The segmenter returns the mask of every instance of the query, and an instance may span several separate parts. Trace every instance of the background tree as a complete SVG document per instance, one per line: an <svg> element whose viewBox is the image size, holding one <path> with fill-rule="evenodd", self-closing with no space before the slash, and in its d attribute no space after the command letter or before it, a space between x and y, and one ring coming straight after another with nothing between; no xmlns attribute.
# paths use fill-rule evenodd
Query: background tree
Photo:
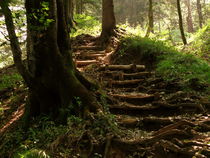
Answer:
<svg viewBox="0 0 210 158"><path fill-rule="evenodd" d="M147 32L145 36L148 37L150 33L150 32L154 33L154 25L153 10L153 0L149 0L149 5L148 14L148 18L149 22Z"/></svg>
<svg viewBox="0 0 210 158"><path fill-rule="evenodd" d="M101 38L103 42L104 41L106 42L109 38L114 32L113 32L116 26L115 16L114 13L114 9L113 0L103 0L102 3L102 30L100 38Z"/></svg>
<svg viewBox="0 0 210 158"><path fill-rule="evenodd" d="M54 116L64 117L64 114L59 111L59 109L66 108L70 106L75 97L80 98L84 106L80 107L84 110L87 109L91 111L95 111L100 108L94 97L81 82L78 72L75 69L72 59L70 41L68 25L66 8L63 0L48 0L50 1L42 0L26 0L25 3L28 28L28 34L27 67L25 67L21 58L21 51L15 31L11 12L8 6L7 0L1 0L0 5L4 15L7 28L9 34L10 42L13 54L14 62L19 72L23 77L25 82L29 89L29 96L27 110L29 116L36 116L42 113L51 114ZM77 107L80 111L79 107Z"/></svg>
<svg viewBox="0 0 210 158"><path fill-rule="evenodd" d="M182 16L180 2L180 0L177 0L177 8L179 19L179 26L181 34L182 40L183 40L183 44L186 45L187 43L187 41L185 37L183 25Z"/></svg>
<svg viewBox="0 0 210 158"><path fill-rule="evenodd" d="M187 23L188 32L190 32L190 33L194 32L193 22L192 18L191 5L191 1L190 0L186 0L185 3L185 4L187 7L187 15L186 19Z"/></svg>
<svg viewBox="0 0 210 158"><path fill-rule="evenodd" d="M196 4L197 7L198 16L199 20L199 24L200 28L202 28L203 20L202 9L200 0L195 1L198 3L196 3L197 5Z"/></svg>

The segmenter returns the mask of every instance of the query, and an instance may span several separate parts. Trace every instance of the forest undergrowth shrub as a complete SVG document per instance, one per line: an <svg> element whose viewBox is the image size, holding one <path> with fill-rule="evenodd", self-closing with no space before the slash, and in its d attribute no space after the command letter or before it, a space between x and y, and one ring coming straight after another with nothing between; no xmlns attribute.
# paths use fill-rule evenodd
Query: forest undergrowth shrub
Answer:
<svg viewBox="0 0 210 158"><path fill-rule="evenodd" d="M47 117L45 116L40 116L40 117L36 119L36 121L32 123L27 131L26 132L22 126L21 126L12 131L9 132L2 137L0 144L2 144L0 147L0 155L6 157L9 155L12 157L19 158L32 158L34 157L39 158L43 158L48 157L47 153L43 150L46 150L48 145L52 142L59 136L65 133L68 129L66 126L62 125L58 125L56 124Z"/></svg>
<svg viewBox="0 0 210 158"><path fill-rule="evenodd" d="M165 53L166 52L170 52L175 51L175 50L165 45L164 42L160 41L154 39L152 40L148 38L143 38L139 36L133 36L129 35L121 40L121 43L117 53L118 56L113 58L113 60L121 60L122 58L122 63L124 59L124 61L136 63L140 62L144 62L141 64L152 65L156 62L158 56ZM128 64L130 63L126 63L124 64Z"/></svg>
<svg viewBox="0 0 210 158"><path fill-rule="evenodd" d="M210 20L203 28L197 31L192 39L192 41L189 46L188 48L188 52L191 53L192 53L198 56L206 58L210 63L210 35L209 37L210 33Z"/></svg>
<svg viewBox="0 0 210 158"><path fill-rule="evenodd" d="M6 88L10 88L14 87L17 83L22 81L23 80L21 76L21 75L18 74L18 73L15 73L11 74L5 74L1 76L0 77L1 77L0 80L0 90L2 90Z"/></svg>
<svg viewBox="0 0 210 158"><path fill-rule="evenodd" d="M87 147L85 142L87 138L86 135L92 139L96 140L98 144L103 143L106 139L107 134L113 134L119 135L119 129L115 120L114 116L110 114L105 115L103 114L94 114L94 120L85 120L81 118L72 115L68 117L67 124L61 125L56 123L47 116L41 116L32 121L28 130L27 131L21 126L12 131L11 131L4 135L0 141L0 155L4 157L10 156L16 158L45 158L54 157L54 154L60 154L68 156L71 155L73 156L80 148ZM66 139L61 141L60 138L64 138Z"/></svg>
<svg viewBox="0 0 210 158"><path fill-rule="evenodd" d="M94 17L83 14L75 14L74 17L75 23L76 21L75 29L72 29L71 32L71 37L75 37L82 34L88 34L93 35L95 36L100 34L101 30L101 25L99 21L100 20L98 20Z"/></svg>

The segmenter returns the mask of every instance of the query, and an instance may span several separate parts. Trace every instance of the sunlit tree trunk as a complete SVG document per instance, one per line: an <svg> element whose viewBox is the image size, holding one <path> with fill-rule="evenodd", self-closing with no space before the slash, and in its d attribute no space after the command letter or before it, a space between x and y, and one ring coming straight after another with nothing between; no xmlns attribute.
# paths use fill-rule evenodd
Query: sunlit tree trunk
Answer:
<svg viewBox="0 0 210 158"><path fill-rule="evenodd" d="M109 38L112 34L113 36L113 32L116 26L116 22L114 13L114 9L113 0L103 0L102 3L102 30L100 38L102 39L102 41L106 42Z"/></svg>
<svg viewBox="0 0 210 158"><path fill-rule="evenodd" d="M187 42L184 31L182 17L181 8L180 4L180 0L177 0L177 7L179 19L179 25L182 39L184 45L188 44L187 43Z"/></svg>
<svg viewBox="0 0 210 158"><path fill-rule="evenodd" d="M203 22L203 17L201 4L200 0L197 0L197 9L199 20L199 24L200 28L202 28Z"/></svg>
<svg viewBox="0 0 210 158"><path fill-rule="evenodd" d="M149 6L148 15L149 23L146 35L144 36L148 37L150 33L150 32L154 33L154 25L153 10L153 0L149 0Z"/></svg>
<svg viewBox="0 0 210 158"><path fill-rule="evenodd" d="M23 77L29 89L29 102L27 106L27 112L30 117L40 115L42 113L59 117L64 117L59 109L64 109L72 105L72 101L76 97L82 101L83 106L77 107L78 111L81 110L87 109L91 111L95 111L100 108L94 97L80 81L77 77L78 73L75 69L72 59L70 41L67 19L67 14L65 10L64 0L48 0L50 1L42 0L27 0L25 1L28 30L29 41L27 53L28 59L28 68L26 69L22 63L21 56L21 51L17 39L12 18L11 12L8 7L6 0L1 0L0 4L3 9L3 12L5 16L6 25L10 36L11 45L15 64L17 66L18 70Z"/></svg>
<svg viewBox="0 0 210 158"><path fill-rule="evenodd" d="M192 17L191 6L191 1L190 0L186 0L185 3L188 9L188 14L186 18L187 22L187 23L188 32L192 32L190 33L194 32L193 23Z"/></svg>

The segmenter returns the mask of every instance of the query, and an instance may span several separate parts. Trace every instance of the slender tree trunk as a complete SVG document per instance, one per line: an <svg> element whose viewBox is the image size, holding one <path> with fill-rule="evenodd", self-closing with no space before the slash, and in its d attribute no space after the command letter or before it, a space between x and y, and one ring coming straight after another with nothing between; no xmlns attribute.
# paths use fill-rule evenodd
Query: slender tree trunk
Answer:
<svg viewBox="0 0 210 158"><path fill-rule="evenodd" d="M116 22L114 13L114 9L113 0L103 0L102 3L102 30L101 34L100 38L101 36L102 41L107 42L107 41L111 35L112 35L114 30L116 26Z"/></svg>
<svg viewBox="0 0 210 158"><path fill-rule="evenodd" d="M201 4L200 0L197 0L197 9L199 20L199 24L200 28L202 28L203 22L203 17Z"/></svg>
<svg viewBox="0 0 210 158"><path fill-rule="evenodd" d="M148 37L150 33L150 32L154 33L154 25L153 10L153 0L149 0L149 6L148 15L149 23L146 35L144 36Z"/></svg>
<svg viewBox="0 0 210 158"><path fill-rule="evenodd" d="M27 84L29 84L30 76L29 72L27 70L22 61L22 53L17 36L16 36L14 23L13 22L12 15L11 11L8 6L8 1L6 0L1 0L0 2L0 6L2 10L2 12L5 18L5 21L9 37L10 41L10 43L13 55L13 59L18 71L22 76L26 83Z"/></svg>
<svg viewBox="0 0 210 158"><path fill-rule="evenodd" d="M194 32L193 22L192 18L191 5L191 1L190 0L186 0L185 3L188 9L188 14L186 18L187 22L188 33L189 32L191 33Z"/></svg>
<svg viewBox="0 0 210 158"><path fill-rule="evenodd" d="M186 40L183 26L182 15L181 11L180 0L177 0L177 7L179 19L179 24L181 35L183 42L184 46L185 45L187 44L187 40Z"/></svg>
<svg viewBox="0 0 210 158"><path fill-rule="evenodd" d="M20 55L21 55L21 51L17 42L15 31L13 26L11 13L7 5L4 5L6 0L0 1L1 7L5 8L4 14L7 20L6 21L8 32L11 32L10 40L14 58L18 69L29 87L29 103L27 107L27 112L29 116L36 116L42 113L49 114L53 114L53 116L61 117L65 117L64 111L58 109L64 109L70 107L75 97L80 99L83 105L78 105L77 112L84 112L84 109L91 111L96 111L101 108L93 96L81 82L77 77L78 76L73 63L71 53L70 40L67 20L67 13L65 10L64 0L48 0L50 1L42 0L27 0L25 1L28 30L28 48L27 52L28 60L28 72L25 72ZM44 17L43 21L39 20Z"/></svg>

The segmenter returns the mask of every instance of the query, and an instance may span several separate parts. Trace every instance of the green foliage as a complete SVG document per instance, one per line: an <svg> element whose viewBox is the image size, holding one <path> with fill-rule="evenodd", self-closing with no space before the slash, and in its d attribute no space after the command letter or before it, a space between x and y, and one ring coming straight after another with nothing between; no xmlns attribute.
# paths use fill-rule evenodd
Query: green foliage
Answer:
<svg viewBox="0 0 210 158"><path fill-rule="evenodd" d="M17 82L21 82L23 80L21 76L22 75L17 74L19 73L16 73L12 74L6 74L2 76L1 75L0 82L0 90L7 88L10 88L15 86Z"/></svg>
<svg viewBox="0 0 210 158"><path fill-rule="evenodd" d="M178 78L184 81L187 81L194 78L198 78L201 82L208 83L210 83L210 66L204 61L190 54L186 54L179 52L175 52L171 53L167 53L159 57L159 62L157 65L157 72L166 79L169 80L177 79Z"/></svg>
<svg viewBox="0 0 210 158"><path fill-rule="evenodd" d="M66 126L62 125L57 125L52 121L50 121L48 117L41 116L40 118L37 118L36 122L34 122L28 130L27 132L20 126L19 128L14 131L8 133L1 141L3 144L0 148L0 155L8 155L8 151L10 154L14 154L15 158L34 158L32 157L41 158L46 158L50 157L46 154L46 152L42 150L37 150L40 149L45 149L48 144L53 142L57 137L65 133L68 129ZM10 150L13 149L13 151Z"/></svg>
<svg viewBox="0 0 210 158"><path fill-rule="evenodd" d="M194 52L193 53L202 57L208 57L209 59L210 55L210 35L209 37L210 33L210 20L202 29L198 30L198 32L196 33L190 46L190 51Z"/></svg>
<svg viewBox="0 0 210 158"><path fill-rule="evenodd" d="M136 27L131 26L126 20L126 23L125 24L121 24L117 26L120 28L125 29L128 34L128 35L141 36L143 37L146 33L144 28L143 28L139 25L134 26Z"/></svg>
<svg viewBox="0 0 210 158"><path fill-rule="evenodd" d="M162 41L154 40L154 39L152 40L148 38L144 38L137 36L131 36L124 38L122 41L122 49L119 53L123 55L124 53L128 51L131 52L139 52L143 58L147 58L151 57L151 55L155 57L160 55L161 54L165 52L169 52L174 51L174 49L167 47Z"/></svg>
<svg viewBox="0 0 210 158"><path fill-rule="evenodd" d="M119 134L119 128L116 122L115 117L114 115L110 114L105 114L107 115L102 114L98 113L100 114L97 114L95 121L92 123L91 127L94 134L95 135L97 136L98 135L103 137L107 135L107 133L118 134Z"/></svg>
<svg viewBox="0 0 210 158"><path fill-rule="evenodd" d="M148 60L146 61L151 61L150 64L155 63L156 63L156 69L157 73L165 79L167 80L171 80L178 79L184 83L186 83L190 80L195 78L199 80L200 82L210 84L210 66L208 63L201 59L191 54L185 54L187 53L177 51L174 47L170 47L168 46L164 43L153 39L143 38L135 36L133 37L128 37L122 40L122 48L119 52L121 56L125 55L129 53L134 53L134 55L141 57L143 61Z"/></svg>
<svg viewBox="0 0 210 158"><path fill-rule="evenodd" d="M74 19L76 22L76 29L74 30L72 30L71 35L73 37L75 37L79 35L84 34L97 35L99 34L101 29L101 25L99 21L95 18L91 16L89 16L82 14L76 14L74 15Z"/></svg>
<svg viewBox="0 0 210 158"><path fill-rule="evenodd" d="M46 152L42 150L34 149L30 149L32 150L25 151L21 153L20 153L16 156L13 158L50 158L50 156L46 154Z"/></svg>
<svg viewBox="0 0 210 158"><path fill-rule="evenodd" d="M39 31L46 30L54 20L55 19L50 19L49 16L49 2L43 1L41 4L41 9L34 10L32 14L31 13L31 18L32 18L39 22L39 24L35 26L30 26L34 29Z"/></svg>

